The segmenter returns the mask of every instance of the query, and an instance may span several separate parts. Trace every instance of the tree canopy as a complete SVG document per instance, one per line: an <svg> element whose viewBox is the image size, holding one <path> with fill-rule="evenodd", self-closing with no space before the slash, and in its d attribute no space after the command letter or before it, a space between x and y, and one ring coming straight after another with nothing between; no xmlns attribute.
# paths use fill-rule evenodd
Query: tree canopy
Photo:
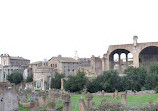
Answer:
<svg viewBox="0 0 158 111"><path fill-rule="evenodd" d="M98 76L98 77L91 82L90 81L87 85L87 90L90 92L95 92L103 90L110 92L112 92L116 89L120 89L120 78L117 72L115 71L106 71L104 72L103 73L103 74Z"/></svg>
<svg viewBox="0 0 158 111"><path fill-rule="evenodd" d="M13 73L9 75L7 75L7 80L12 83L19 84L23 79L23 75L20 73Z"/></svg>
<svg viewBox="0 0 158 111"><path fill-rule="evenodd" d="M77 92L82 90L86 85L88 81L88 78L86 77L84 72L82 71L78 71L76 75L73 76L69 76L67 81L64 82L64 88L67 92L68 90L72 92Z"/></svg>
<svg viewBox="0 0 158 111"><path fill-rule="evenodd" d="M66 76L63 74L61 74L57 72L56 73L54 78L51 78L51 88L60 89L61 87L61 78L64 78Z"/></svg>
<svg viewBox="0 0 158 111"><path fill-rule="evenodd" d="M157 73L158 75L158 62L154 62L150 64L150 73Z"/></svg>
<svg viewBox="0 0 158 111"><path fill-rule="evenodd" d="M88 77L85 77L85 73L83 72L79 72L74 76L70 76L66 82L65 80L64 86L65 90L70 90L71 92L75 92L80 91L86 86L88 92L94 93L98 91L104 90L107 92L113 92L116 90L121 91L130 90L134 90L138 91L147 89L148 90L154 90L154 89L158 91L158 63L153 63L150 65L150 69L148 72L145 68L141 67L135 68L137 67L128 67L124 72L125 76L119 76L118 72L113 70L104 72L100 75L95 78L91 81L86 78Z"/></svg>
<svg viewBox="0 0 158 111"><path fill-rule="evenodd" d="M137 91L141 90L141 87L143 87L145 83L145 78L147 74L147 72L143 67L133 68L135 67L130 67L126 69L124 73L127 75L124 77L124 82L125 88L124 86L125 90L129 89L127 90L137 90Z"/></svg>

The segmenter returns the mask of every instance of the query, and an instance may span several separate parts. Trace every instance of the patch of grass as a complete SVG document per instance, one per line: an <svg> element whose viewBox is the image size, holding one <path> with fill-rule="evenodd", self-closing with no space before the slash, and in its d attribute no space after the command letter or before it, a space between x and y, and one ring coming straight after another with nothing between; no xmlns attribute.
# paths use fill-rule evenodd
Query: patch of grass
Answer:
<svg viewBox="0 0 158 111"><path fill-rule="evenodd" d="M55 107L56 109L60 107L61 105L62 107L63 102L60 100L59 100Z"/></svg>
<svg viewBox="0 0 158 111"><path fill-rule="evenodd" d="M149 103L149 99L150 101L152 99L154 103L158 103L158 94L155 94L151 95L128 95L127 98L127 102L128 106L134 106L145 105Z"/></svg>
<svg viewBox="0 0 158 111"><path fill-rule="evenodd" d="M26 109L21 106L19 106L19 110L22 111L31 111L27 109Z"/></svg>
<svg viewBox="0 0 158 111"><path fill-rule="evenodd" d="M149 99L150 100L152 99L154 103L158 103L158 94L155 94L151 95L128 95L127 98L127 105L130 106L134 106L145 105L149 103ZM71 96L71 99L72 111L77 111L79 108L79 99L82 98L85 100L85 95L79 94L77 95L75 95ZM99 105L103 99L105 99L109 101L116 102L121 102L121 97L119 96L117 100L115 100L111 97L113 96L108 97L104 96L93 96L92 102L96 103L95 104L95 105ZM60 99L56 105L56 108L60 107L63 103ZM19 106L20 111L28 111L30 110L25 110L25 109ZM49 101L51 101L50 98Z"/></svg>
<svg viewBox="0 0 158 111"><path fill-rule="evenodd" d="M158 94L155 94L151 95L128 95L127 98L127 105L130 106L136 106L145 105L149 103L149 99L150 100L152 99L154 103L158 103ZM121 102L121 97L119 96L117 100L113 99L112 96L108 97L104 96L93 96L92 102L96 103L95 104L95 105L99 105L103 99L105 99L109 101L116 102ZM85 100L85 96L80 94L79 95L75 95L71 97L72 111L74 111L78 110L78 102L81 97Z"/></svg>
<svg viewBox="0 0 158 111"><path fill-rule="evenodd" d="M85 95L80 94L78 95L73 95L71 98L72 111L76 111L79 110L79 105L78 105L80 97L81 99L82 97L85 101ZM92 102L96 103L95 104L95 105L99 105L103 99L106 99L110 101L116 102L120 102L120 100L121 100L119 96L118 100L113 100L112 97L98 96L93 96Z"/></svg>

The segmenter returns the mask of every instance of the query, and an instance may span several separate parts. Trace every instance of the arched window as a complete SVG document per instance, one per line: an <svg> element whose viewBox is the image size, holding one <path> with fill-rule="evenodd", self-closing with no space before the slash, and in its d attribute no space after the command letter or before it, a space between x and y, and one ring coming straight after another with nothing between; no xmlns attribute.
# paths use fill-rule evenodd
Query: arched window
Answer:
<svg viewBox="0 0 158 111"><path fill-rule="evenodd" d="M118 62L119 60L119 56L116 52L113 57L115 58L113 58L114 62Z"/></svg>
<svg viewBox="0 0 158 111"><path fill-rule="evenodd" d="M120 56L121 62L124 62L122 63L126 62L126 54L124 53L123 52Z"/></svg>

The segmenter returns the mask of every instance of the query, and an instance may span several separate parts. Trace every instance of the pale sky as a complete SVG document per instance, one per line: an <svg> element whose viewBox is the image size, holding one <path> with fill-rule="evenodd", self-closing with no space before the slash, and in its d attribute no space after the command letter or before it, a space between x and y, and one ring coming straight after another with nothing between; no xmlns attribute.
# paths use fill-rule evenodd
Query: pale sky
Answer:
<svg viewBox="0 0 158 111"><path fill-rule="evenodd" d="M38 61L45 59L49 59L53 56L56 56L60 54L67 57L74 57L74 51L77 50L79 57L90 57L93 55L102 57L107 51L108 46L114 44L124 44L133 43L133 36L136 35L138 36L138 42L153 42L158 41L158 0L0 0L0 54L7 53L12 56L21 56L27 59L31 59L31 62Z"/></svg>

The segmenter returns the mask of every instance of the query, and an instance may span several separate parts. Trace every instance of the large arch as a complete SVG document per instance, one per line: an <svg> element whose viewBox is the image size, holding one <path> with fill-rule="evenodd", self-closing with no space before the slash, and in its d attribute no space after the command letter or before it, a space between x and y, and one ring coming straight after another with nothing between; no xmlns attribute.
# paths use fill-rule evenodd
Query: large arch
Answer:
<svg viewBox="0 0 158 111"><path fill-rule="evenodd" d="M149 65L153 62L158 62L158 46L149 46L147 47L146 47L142 50L140 51L139 56L139 66L142 66L148 70L149 70Z"/></svg>
<svg viewBox="0 0 158 111"><path fill-rule="evenodd" d="M129 50L125 49L116 49L112 51L109 55L109 69L112 70L116 70L120 73L124 73L123 72L129 65L129 63L128 54L132 54L131 53ZM116 58L117 56L117 60L115 60Z"/></svg>
<svg viewBox="0 0 158 111"><path fill-rule="evenodd" d="M146 43L142 43L132 44L128 44L114 45L110 45L106 54L104 54L104 58L107 60L105 62L106 66L105 64L105 69L103 70L109 70L114 69L114 65L115 63L111 61L113 61L113 57L112 57L114 53L119 52L123 53L125 50L130 52L130 54L128 54L128 66L135 66L133 67L145 66L146 68L147 64L149 67L149 63L153 62L152 58L158 58L156 53L151 52L154 56L147 59L144 59L144 57L148 58L144 55L147 55L146 51L147 53L148 51L150 55L150 49L151 49L156 52L158 52L156 48L153 47L158 47L158 42L148 42ZM157 59L154 59L154 61L156 60L157 62ZM121 66L115 65L118 67L119 67ZM117 58L117 55L116 56Z"/></svg>

